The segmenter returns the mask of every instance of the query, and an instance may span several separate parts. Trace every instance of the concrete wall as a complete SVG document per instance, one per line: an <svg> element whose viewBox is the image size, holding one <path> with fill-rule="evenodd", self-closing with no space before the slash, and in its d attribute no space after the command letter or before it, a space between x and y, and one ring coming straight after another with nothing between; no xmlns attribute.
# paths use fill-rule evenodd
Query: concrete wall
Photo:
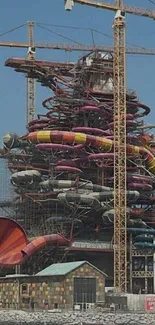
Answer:
<svg viewBox="0 0 155 325"><path fill-rule="evenodd" d="M151 298L151 300L153 296L155 302L155 295L144 295L128 294L127 297L127 305L129 310L140 311L145 311L145 300L149 298ZM155 313L155 308L154 311ZM149 313L149 310L148 311Z"/></svg>
<svg viewBox="0 0 155 325"><path fill-rule="evenodd" d="M155 314L155 295L149 294L151 295L146 295L140 294L142 295L136 294L123 294L119 295L115 294L107 294L106 299L106 304L108 304L108 308L111 304L114 304L117 311L117 309L132 311L147 312L154 312Z"/></svg>

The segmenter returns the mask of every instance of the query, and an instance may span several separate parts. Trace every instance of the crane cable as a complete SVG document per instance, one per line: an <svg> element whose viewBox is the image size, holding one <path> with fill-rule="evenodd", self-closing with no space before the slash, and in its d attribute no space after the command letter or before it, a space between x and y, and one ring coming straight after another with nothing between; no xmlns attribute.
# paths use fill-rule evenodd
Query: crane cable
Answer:
<svg viewBox="0 0 155 325"><path fill-rule="evenodd" d="M0 37L8 34L18 29L27 25L27 23L20 25L7 31L0 34Z"/></svg>
<svg viewBox="0 0 155 325"><path fill-rule="evenodd" d="M80 45L84 45L83 44L73 40L67 37L62 34L61 34L43 26L43 25L57 27L73 29L85 30L89 30L91 33L92 38L93 36L93 44L95 44L94 36L93 32L95 32L111 39L113 39L113 36L110 35L102 32L98 30L91 28L85 28L72 26L62 25L56 25L52 24L40 23L36 22L36 26L48 31L58 36L73 42L76 44ZM146 47L139 46L129 42L126 42L126 44L139 48L145 51ZM150 1L152 0L147 0Z"/></svg>

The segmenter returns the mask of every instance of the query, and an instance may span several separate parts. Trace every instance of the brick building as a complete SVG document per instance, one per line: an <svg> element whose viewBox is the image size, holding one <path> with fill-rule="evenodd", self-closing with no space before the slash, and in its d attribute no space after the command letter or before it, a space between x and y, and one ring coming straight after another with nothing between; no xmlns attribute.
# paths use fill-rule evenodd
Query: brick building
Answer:
<svg viewBox="0 0 155 325"><path fill-rule="evenodd" d="M105 274L87 261L77 261L79 262L74 262L53 264L35 275L17 275L7 276L3 278L0 278L0 303L3 308L22 308L49 309L86 309L97 303L104 303L105 299Z"/></svg>

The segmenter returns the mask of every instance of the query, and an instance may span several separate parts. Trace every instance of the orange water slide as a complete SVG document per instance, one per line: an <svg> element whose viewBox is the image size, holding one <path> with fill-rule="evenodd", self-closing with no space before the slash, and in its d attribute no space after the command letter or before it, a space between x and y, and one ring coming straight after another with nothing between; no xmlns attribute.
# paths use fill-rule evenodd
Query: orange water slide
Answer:
<svg viewBox="0 0 155 325"><path fill-rule="evenodd" d="M68 246L69 242L63 235L59 234L54 234L37 237L37 238L30 242L29 242L25 233L23 229L17 222L6 217L0 217L0 267L12 267L18 264L22 264L32 255L47 245L60 246Z"/></svg>

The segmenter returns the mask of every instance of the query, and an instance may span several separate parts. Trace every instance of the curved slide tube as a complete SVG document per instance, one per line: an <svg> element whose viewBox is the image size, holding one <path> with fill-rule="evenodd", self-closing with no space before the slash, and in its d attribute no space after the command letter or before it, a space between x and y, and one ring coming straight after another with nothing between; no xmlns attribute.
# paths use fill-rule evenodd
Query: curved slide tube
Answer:
<svg viewBox="0 0 155 325"><path fill-rule="evenodd" d="M81 181L77 183L76 181L64 180L47 180L39 183L40 188L44 189L45 190L54 189L52 188L59 189L68 189L78 187L78 189L82 189L92 191L102 192L103 191L109 191L113 190L112 188L95 184L94 184L91 182L83 182Z"/></svg>
<svg viewBox="0 0 155 325"><path fill-rule="evenodd" d="M8 218L4 217L0 217L0 267L12 267L18 264L22 264L31 256L35 253L40 250L47 245L60 246L65 246L69 245L69 240L68 240L60 234L56 234L41 236L35 239L29 243L26 235L24 231L20 225L16 222Z"/></svg>
<svg viewBox="0 0 155 325"><path fill-rule="evenodd" d="M41 179L41 175L38 171L34 170L25 170L27 171L23 171L17 172L12 174L11 179L12 184L14 185L18 184L19 185L23 183L38 183Z"/></svg>
<svg viewBox="0 0 155 325"><path fill-rule="evenodd" d="M101 209L107 209L107 207L106 202L105 204L101 204L101 202L104 202L108 199L106 198L113 198L114 194L114 192L113 191L103 192L93 192L90 194L78 194L74 192L69 191L68 193L62 193L58 194L57 199L61 202L65 203L65 202L69 203L73 203L76 202L85 204L88 206L94 207L92 208L97 211ZM139 196L139 193L136 191L127 191L127 195L128 199L132 200L136 200Z"/></svg>
<svg viewBox="0 0 155 325"><path fill-rule="evenodd" d="M84 195L86 194L80 195L73 192L71 193L64 193L58 194L57 198L58 198L59 201L65 203L65 202L70 203L79 203L84 204L88 207L89 206L93 208L94 210L98 211L102 209L106 208L106 204L105 206L101 205L101 204L98 198L91 195ZM109 193L111 193L110 191Z"/></svg>
<svg viewBox="0 0 155 325"><path fill-rule="evenodd" d="M61 143L69 143L74 146L74 143L79 144L83 144L86 146L90 146L94 148L98 148L101 150L107 151L111 151L113 147L113 141L110 140L105 138L88 135L81 133L54 131L46 131L48 130L44 131L33 132L27 135L27 138L30 142L35 143L45 143L45 147L47 142L48 143L52 142ZM151 171L154 175L155 173L155 158L151 152L145 148L131 145L127 145L127 153L130 154L135 154L136 156L140 156L145 159L148 165L149 171Z"/></svg>
<svg viewBox="0 0 155 325"><path fill-rule="evenodd" d="M113 189L109 187L105 186L103 186L91 183L92 182L83 182L81 181L77 183L76 181L64 180L59 180L47 179L49 180L41 181L39 183L39 188L46 191L54 189L63 189L78 188L78 192L80 190L85 190L97 192L110 191L114 190ZM29 179L30 182L30 180L34 179L34 174L35 176L37 172L39 176L40 175L36 182L41 179L41 174L36 171L34 171L30 170L32 171L19 172L12 174L11 179L11 181L15 186L20 184L23 183L25 184ZM27 174L28 176L32 176L32 179L31 178L27 178ZM31 172L35 172L36 173L31 173Z"/></svg>
<svg viewBox="0 0 155 325"><path fill-rule="evenodd" d="M26 246L28 242L27 237L24 231L20 225L14 221L5 217L0 217L0 266L13 266L17 264L19 264L23 257L22 252L21 252Z"/></svg>
<svg viewBox="0 0 155 325"><path fill-rule="evenodd" d="M58 150L71 151L69 150L74 151L78 151L84 148L84 144L83 146L82 144L73 146L72 147L68 145L56 144L50 143L52 144L41 145L43 144L38 144L36 147L41 150Z"/></svg>

